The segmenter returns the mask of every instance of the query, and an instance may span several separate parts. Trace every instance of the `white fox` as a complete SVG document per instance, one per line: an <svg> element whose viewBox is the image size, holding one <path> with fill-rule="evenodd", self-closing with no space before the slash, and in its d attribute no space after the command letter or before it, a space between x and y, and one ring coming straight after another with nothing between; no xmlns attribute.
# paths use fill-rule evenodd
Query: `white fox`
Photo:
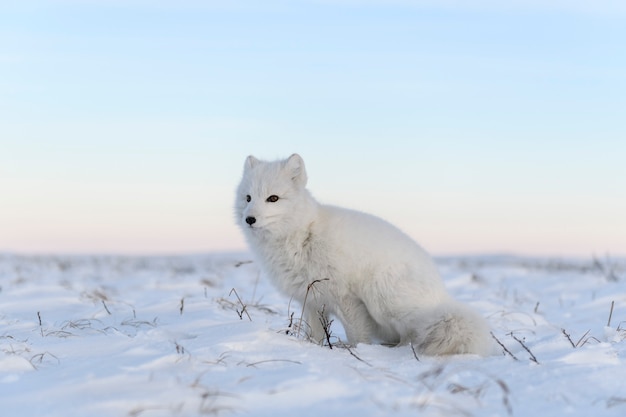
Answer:
<svg viewBox="0 0 626 417"><path fill-rule="evenodd" d="M492 341L487 323L477 312L452 298L447 292L432 259L419 245L398 229L380 218L360 212L317 203L306 188L307 176L302 158L295 154L285 160L266 162L249 155L245 163L244 173L236 195L236 217L252 250L264 271L281 291L304 305L306 321L309 325L312 339L319 342L325 337L321 318L327 320L329 315L336 316L343 325L350 344L366 343L401 344L411 343L422 355L468 354L489 355L492 351Z"/></svg>

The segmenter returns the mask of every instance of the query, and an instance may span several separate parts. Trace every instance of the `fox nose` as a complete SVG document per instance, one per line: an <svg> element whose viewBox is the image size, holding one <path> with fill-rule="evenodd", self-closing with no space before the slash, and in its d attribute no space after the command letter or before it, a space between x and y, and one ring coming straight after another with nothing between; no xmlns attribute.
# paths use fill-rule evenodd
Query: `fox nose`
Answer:
<svg viewBox="0 0 626 417"><path fill-rule="evenodd" d="M251 226L256 222L256 218L251 216L247 216L245 222Z"/></svg>

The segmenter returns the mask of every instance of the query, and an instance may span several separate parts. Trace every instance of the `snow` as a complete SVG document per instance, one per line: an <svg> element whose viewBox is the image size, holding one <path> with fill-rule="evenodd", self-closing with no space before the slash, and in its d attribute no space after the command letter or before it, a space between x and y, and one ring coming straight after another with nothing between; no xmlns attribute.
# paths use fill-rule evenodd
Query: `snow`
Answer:
<svg viewBox="0 0 626 417"><path fill-rule="evenodd" d="M247 254L215 254L171 257L63 256L36 256L0 255L0 405L3 415L40 416L193 416L206 415L265 416L286 415L435 416L564 416L623 416L626 412L626 267L624 260L536 259L501 256L442 258L436 261L452 294L481 311L490 321L500 354L491 357L459 356L444 358L416 357L410 346L392 347L372 345L344 346L344 334L338 321L331 324L331 347L312 344L298 328L301 306L278 294Z"/></svg>

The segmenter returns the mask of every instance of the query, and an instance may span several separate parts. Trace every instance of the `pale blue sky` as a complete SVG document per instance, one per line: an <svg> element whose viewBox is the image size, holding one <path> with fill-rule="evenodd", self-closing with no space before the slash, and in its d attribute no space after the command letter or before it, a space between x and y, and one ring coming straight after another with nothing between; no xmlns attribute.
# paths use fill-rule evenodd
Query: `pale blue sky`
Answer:
<svg viewBox="0 0 626 417"><path fill-rule="evenodd" d="M244 159L249 154L271 159L299 152L308 164L311 190L319 200L375 213L401 227L433 253L509 252L546 255L626 254L626 7L620 2L503 2L407 1L230 1L65 0L61 1L23 1L0 5L0 251L153 253L244 249L245 244L233 221L232 206Z"/></svg>

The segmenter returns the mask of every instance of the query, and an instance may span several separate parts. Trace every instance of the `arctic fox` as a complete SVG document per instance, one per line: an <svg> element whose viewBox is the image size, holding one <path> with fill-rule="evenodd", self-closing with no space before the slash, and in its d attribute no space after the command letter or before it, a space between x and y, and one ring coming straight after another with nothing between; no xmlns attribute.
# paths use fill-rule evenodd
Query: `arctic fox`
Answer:
<svg viewBox="0 0 626 417"><path fill-rule="evenodd" d="M332 315L341 320L350 344L366 343L401 344L411 343L422 355L468 354L489 355L492 348L488 325L478 313L452 298L447 292L432 259L419 245L398 229L380 218L360 212L318 203L306 188L307 176L302 158L295 154L285 160L271 162L261 161L252 156L247 158L236 198L236 217L250 247L264 271L281 291L304 305L305 315L313 339L320 342L325 336L322 320Z"/></svg>

